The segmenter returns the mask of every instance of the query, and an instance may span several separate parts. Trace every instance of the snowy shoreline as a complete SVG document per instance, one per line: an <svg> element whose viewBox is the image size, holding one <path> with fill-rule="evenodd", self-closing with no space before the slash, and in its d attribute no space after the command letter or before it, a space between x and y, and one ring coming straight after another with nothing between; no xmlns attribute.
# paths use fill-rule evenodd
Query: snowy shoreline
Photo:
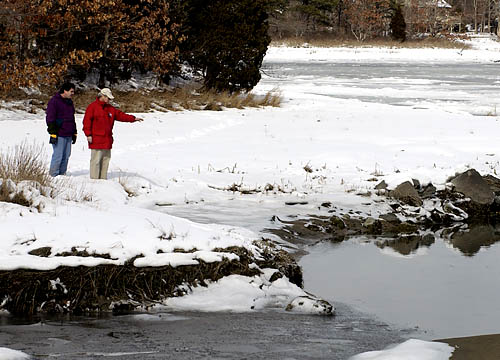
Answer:
<svg viewBox="0 0 500 360"><path fill-rule="evenodd" d="M52 200L36 194L32 195L45 203L41 212L15 204L0 202L0 225L2 229L0 255L3 271L26 267L52 269L62 264L54 255L76 249L98 254L109 253L114 260L90 258L68 258L63 260L67 266L92 265L114 261L121 263L139 254L145 253L144 266L188 262L220 256L214 249L239 245L253 250L252 241L260 237L258 233L274 214L308 214L325 200L374 218L388 210L384 204L370 203L359 195L368 193L375 184L369 181L373 173L381 174L389 185L416 178L423 184L430 182L444 188L448 176L472 167L484 174L495 173L500 149L495 137L498 126L497 116L477 116L461 111L446 111L436 108L418 109L327 97L302 90L318 86L300 81L284 86L284 105L278 109L231 109L220 112L141 113L145 121L140 127L117 124L109 182L88 180L88 151L82 135L78 140L70 160L69 180L73 192L90 194L92 202L74 201L74 195L62 194ZM374 49L296 49L270 48L265 63L293 61L331 62L356 61L452 61L487 63L500 59L500 52L493 42L490 49L464 50L461 55L455 50L418 49L418 55L412 50ZM50 154L43 114L28 114L20 111L0 109L0 131L10 135L0 139L0 150L4 151L24 140L42 142ZM211 299L229 298L245 284L249 291L242 296L251 300L257 298L256 279L229 279L208 287L215 291L184 299L174 307L197 309ZM189 213L196 209L210 213L207 222L228 223L229 215L242 219L258 208L258 215L248 221L254 232L234 226L203 225L160 212L181 211ZM265 189L269 183L275 190L258 192L248 196L220 190L237 183L251 189ZM290 300L299 294L286 285L269 293ZM30 255L30 251L45 247L52 249L48 258ZM191 253L172 260L169 256L177 246ZM265 79L254 91L261 94L275 85ZM286 206L286 202L307 203L299 208ZM170 234L175 234L172 240L160 239Z"/></svg>
<svg viewBox="0 0 500 360"><path fill-rule="evenodd" d="M398 62L404 61L407 62L459 62L488 63L500 61L500 43L496 36L473 36L473 38L461 42L471 48L455 49L431 48L377 47L370 46L350 47L314 47L307 44L301 47L273 46L269 48L264 61L268 63L279 62L283 63L290 62Z"/></svg>

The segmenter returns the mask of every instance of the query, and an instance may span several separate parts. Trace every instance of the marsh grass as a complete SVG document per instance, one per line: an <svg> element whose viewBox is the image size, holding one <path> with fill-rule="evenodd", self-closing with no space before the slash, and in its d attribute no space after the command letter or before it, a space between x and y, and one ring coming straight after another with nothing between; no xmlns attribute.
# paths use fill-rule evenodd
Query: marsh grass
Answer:
<svg viewBox="0 0 500 360"><path fill-rule="evenodd" d="M15 203L24 206L33 206L34 202L33 193L52 198L59 196L66 200L79 202L92 200L92 194L85 189L85 184L78 185L73 183L70 178L64 177L58 177L54 178L49 175L47 164L47 156L43 144L24 142L9 148L0 154L0 201Z"/></svg>
<svg viewBox="0 0 500 360"><path fill-rule="evenodd" d="M278 89L273 89L264 95L258 95L251 92L246 93L242 92L217 92L204 89L200 86L186 85L181 87L171 88L173 87L159 88L154 90L140 89L132 91L122 91L112 88L115 99L110 103L124 112L135 113L144 113L154 111L166 112L171 111L196 110L222 110L226 108L256 108L269 106L274 107L280 107L282 100L282 95ZM28 95L18 90L13 96L2 98L7 102L0 106L32 113L40 113L45 111L47 103L53 94L50 90L44 89L40 94ZM98 89L78 89L73 99L77 113L83 114L90 103L96 100Z"/></svg>
<svg viewBox="0 0 500 360"><path fill-rule="evenodd" d="M44 186L50 186L52 183L52 179L48 172L48 169L46 165L46 155L42 145L40 144L24 142L17 145L0 154L0 178L5 180L10 179L16 184L22 181L32 181Z"/></svg>
<svg viewBox="0 0 500 360"><path fill-rule="evenodd" d="M409 48L413 49L426 48L464 49L470 48L470 46L457 41L453 38L443 37L428 37L420 39L410 39L403 42L398 41L394 41L390 39L372 39L361 42L354 39L346 38L341 38L319 37L312 39L300 37L294 37L275 40L270 44L274 46L303 47L377 47L400 48Z"/></svg>

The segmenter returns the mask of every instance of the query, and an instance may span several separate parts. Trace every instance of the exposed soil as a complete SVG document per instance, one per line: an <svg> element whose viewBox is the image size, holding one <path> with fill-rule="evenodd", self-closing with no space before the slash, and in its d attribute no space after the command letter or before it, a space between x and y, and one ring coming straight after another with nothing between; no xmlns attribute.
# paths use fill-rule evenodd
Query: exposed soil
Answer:
<svg viewBox="0 0 500 360"><path fill-rule="evenodd" d="M491 335L487 335L467 337L460 338L442 339L435 341L447 343L451 346L456 347L450 360L496 360L500 359L500 334L493 334Z"/></svg>
<svg viewBox="0 0 500 360"><path fill-rule="evenodd" d="M0 298L4 302L0 307L16 315L32 315L38 313L64 313L85 314L111 311L115 312L128 311L140 306L146 307L169 297L184 295L185 291L179 289L179 285L198 286L206 286L207 281L216 281L222 277L234 274L253 276L260 274L260 270L250 265L254 263L261 268L275 268L279 272L273 275L272 281L285 276L298 286L302 286L302 271L295 261L285 251L275 249L272 244L263 245L267 242L261 242L262 249L258 258L244 248L214 249L220 252L228 252L239 255L239 261L225 259L219 262L207 263L200 261L198 265L149 267L138 268L133 265L133 259L123 265L101 265L93 267L60 267L54 270L46 271L26 270L0 271ZM47 257L51 249L43 248L32 253L42 257ZM73 256L73 253L59 254L59 256ZM92 256L88 254L78 254L82 256Z"/></svg>

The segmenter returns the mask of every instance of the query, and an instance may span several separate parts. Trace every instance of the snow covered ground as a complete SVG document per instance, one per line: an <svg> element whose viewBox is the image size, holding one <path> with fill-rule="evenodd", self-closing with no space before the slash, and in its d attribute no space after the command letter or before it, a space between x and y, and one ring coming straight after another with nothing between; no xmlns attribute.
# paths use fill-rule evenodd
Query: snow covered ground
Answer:
<svg viewBox="0 0 500 360"><path fill-rule="evenodd" d="M442 108L439 102L402 106L345 96L335 97L338 84L326 82L325 76L295 78L266 75L254 91L261 94L278 86L283 96L282 108L211 111L155 112L140 115L146 121L133 124L115 123L115 140L108 181L89 180L88 168L90 154L82 132L73 148L65 184L70 190L54 199L33 195L45 205L41 213L14 204L0 203L0 270L21 268L50 269L62 264L73 266L106 263L120 264L140 253L145 255L136 266L194 263L198 259L220 261L222 255L212 250L218 247L237 245L252 249L252 242L264 228L272 226L271 215L307 214L316 211L320 202L331 201L341 208L354 209L373 217L387 209L360 196L369 192L375 184L370 179L376 176L393 186L412 178L443 188L448 177L467 168L474 168L483 174L497 174L499 153L497 106L500 102L497 92L484 99L484 94L465 93L472 105L465 109L459 106ZM394 61L417 65L432 62L443 64L461 63L490 66L500 59L500 46L495 40L479 38L474 50L346 48L342 49L271 48L265 60L265 66L281 66L285 62L333 65L341 63L357 64ZM4 152L23 141L44 144L48 163L50 152L43 113L33 114L4 108L0 110L0 151ZM201 309L219 296L233 296L241 290L243 298L258 299L259 295L250 290L255 279L226 279L209 287L213 292L197 293L172 301L169 308ZM41 261L27 252L43 246L52 246L53 253L70 251L72 247L98 253L109 252L114 260L94 258L50 257ZM268 288L276 296L298 296L301 290L286 283L282 289ZM396 76L372 96L393 92L391 84L406 81ZM421 354L432 348L429 344L413 342L410 353ZM394 350L362 359L411 359L411 357L394 357ZM429 101L439 91L439 84L428 83ZM195 253L172 255L173 248L198 249ZM448 359L450 351L443 349L440 355L430 355L427 359ZM255 193L246 195L223 189L235 187ZM288 206L289 202L308 202L304 205ZM465 74L456 74L457 85ZM452 98L455 90L451 85L448 91ZM410 86L405 97L412 98ZM82 115L77 115L77 123L81 125ZM500 75L496 75L495 83L500 84ZM170 236L173 240L165 242L162 238Z"/></svg>

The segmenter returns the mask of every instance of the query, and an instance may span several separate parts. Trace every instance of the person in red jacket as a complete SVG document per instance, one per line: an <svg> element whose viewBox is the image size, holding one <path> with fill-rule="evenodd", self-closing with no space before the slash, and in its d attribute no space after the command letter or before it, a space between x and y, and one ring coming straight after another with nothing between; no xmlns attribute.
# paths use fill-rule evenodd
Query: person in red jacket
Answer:
<svg viewBox="0 0 500 360"><path fill-rule="evenodd" d="M111 151L113 140L112 131L115 121L130 122L143 121L143 119L125 113L115 108L108 103L114 98L109 88L103 88L97 96L96 100L87 107L83 121L83 130L87 138L89 148L91 149L90 170L90 179L107 179L107 173L111 155Z"/></svg>

